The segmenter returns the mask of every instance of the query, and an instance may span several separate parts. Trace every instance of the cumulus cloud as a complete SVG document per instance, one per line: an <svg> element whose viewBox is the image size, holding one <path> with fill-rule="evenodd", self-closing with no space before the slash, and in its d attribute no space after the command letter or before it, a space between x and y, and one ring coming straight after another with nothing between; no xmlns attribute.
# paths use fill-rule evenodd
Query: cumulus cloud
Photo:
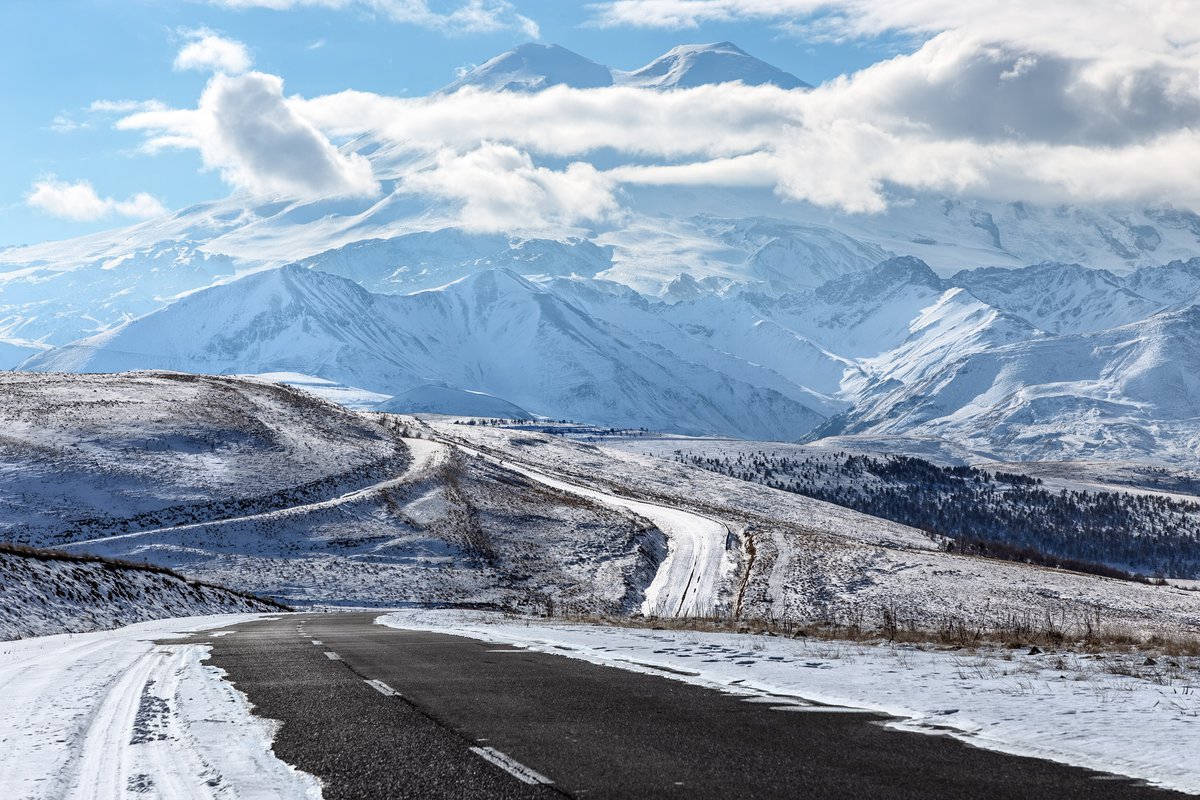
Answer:
<svg viewBox="0 0 1200 800"><path fill-rule="evenodd" d="M297 114L283 94L283 81L279 77L256 72L236 76L217 74L209 81L196 109L143 111L119 120L118 128L149 132L146 149L152 152L164 148L197 148L206 167L218 170L226 181L257 196L282 195L294 196L359 197L376 195L379 188L368 161L359 154L341 154L326 137L307 120Z"/></svg>
<svg viewBox="0 0 1200 800"><path fill-rule="evenodd" d="M975 0L921 0L915 3L884 0L610 0L595 5L600 24L648 27L687 28L714 21L759 20L807 30L813 26L844 36L863 37L899 32L931 39L911 59L877 65L872 72L902 86L893 103L932 123L953 121L964 135L1024 134L1046 140L1082 135L1093 141L1116 142L1194 124L1200 107L1200 18L1192 4L1173 0L1134 0L1118 3L1097 3L1092 0Z"/></svg>
<svg viewBox="0 0 1200 800"><path fill-rule="evenodd" d="M485 231L503 231L558 224L571 226L608 219L620 208L613 194L613 181L588 163L576 162L559 171L535 165L530 156L511 146L485 143L462 155L449 148L438 152L435 166L409 174L403 181L401 191L461 201L464 227Z"/></svg>
<svg viewBox="0 0 1200 800"><path fill-rule="evenodd" d="M179 51L174 61L174 69L179 71L186 70L215 71L234 75L246 72L252 65L253 61L246 46L242 43L222 36L206 28L201 28L182 32L187 42Z"/></svg>
<svg viewBox="0 0 1200 800"><path fill-rule="evenodd" d="M146 219L166 214L167 210L159 200L147 193L138 193L124 201L108 197L100 197L90 182L83 180L72 183L57 180L53 175L42 180L36 181L25 198L27 205L57 217L78 221L94 221L114 216Z"/></svg>
<svg viewBox="0 0 1200 800"><path fill-rule="evenodd" d="M257 73L214 76L195 110L153 109L130 115L118 125L147 133L147 148L193 147L233 184L259 194L365 195L375 191L377 177L396 181L399 190L457 203L468 226L495 229L535 220L567 225L618 218L622 187L653 185L763 187L783 197L860 213L876 212L915 193L934 192L1010 201L1171 203L1200 209L1200 22L1172 1L1145 7L1137 2L1100 7L1084 0L957 3L935 0L899 4L877 0L656 0L620 0L600 5L606 23L681 26L750 17L802 24L814 12L850 36L898 30L922 34L920 47L809 91L727 84L661 92L618 86L584 91L558 86L533 94L465 90L422 98L401 98L351 91L313 98L283 97L281 79ZM375 146L370 159L339 152L329 142L364 135ZM226 0L285 8L305 0ZM327 5L364 5L369 0L307 0ZM405 5L419 15L426 3Z"/></svg>
<svg viewBox="0 0 1200 800"><path fill-rule="evenodd" d="M336 9L356 8L382 16L396 22L416 25L450 34L487 33L505 30L516 30L533 39L539 38L540 32L535 21L517 12L513 4L507 0L467 0L450 11L442 12L433 10L427 0L209 0L212 4L230 8L262 8L281 10L303 7L320 7Z"/></svg>

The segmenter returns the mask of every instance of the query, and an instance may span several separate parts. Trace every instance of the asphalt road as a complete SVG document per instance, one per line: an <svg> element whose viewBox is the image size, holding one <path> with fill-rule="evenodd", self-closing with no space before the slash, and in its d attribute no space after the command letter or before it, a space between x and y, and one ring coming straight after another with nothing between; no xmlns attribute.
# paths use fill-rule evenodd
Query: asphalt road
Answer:
<svg viewBox="0 0 1200 800"><path fill-rule="evenodd" d="M256 713L283 722L273 746L278 757L322 779L325 798L652 798L864 798L1079 799L1183 797L1113 776L972 748L950 738L885 729L880 715L838 711L789 711L674 680L446 635L396 630L373 624L377 614L289 615L231 628L235 633L211 638L212 660L256 706Z"/></svg>

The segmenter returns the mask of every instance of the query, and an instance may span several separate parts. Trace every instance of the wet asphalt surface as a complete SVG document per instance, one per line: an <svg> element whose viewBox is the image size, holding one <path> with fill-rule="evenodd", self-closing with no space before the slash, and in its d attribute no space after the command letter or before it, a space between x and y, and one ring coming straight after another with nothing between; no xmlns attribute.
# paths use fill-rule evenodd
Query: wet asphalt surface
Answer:
<svg viewBox="0 0 1200 800"><path fill-rule="evenodd" d="M443 634L396 630L373 624L378 614L293 615L229 628L233 634L201 639L212 644L212 660L255 705L257 714L282 722L273 747L279 758L321 779L325 798L658 798L955 798L1087 800L1184 797L1111 775L973 748L951 738L894 731L879 724L887 719L879 714L773 710L771 705L670 679ZM552 783L526 783L471 750L491 747L513 761L526 780L544 779ZM383 694L366 681L375 680L398 695Z"/></svg>

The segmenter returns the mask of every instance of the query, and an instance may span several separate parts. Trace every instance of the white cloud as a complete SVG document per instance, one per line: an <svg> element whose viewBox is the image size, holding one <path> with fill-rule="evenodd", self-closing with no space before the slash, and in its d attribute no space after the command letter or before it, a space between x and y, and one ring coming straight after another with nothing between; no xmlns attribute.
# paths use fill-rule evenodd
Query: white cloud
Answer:
<svg viewBox="0 0 1200 800"><path fill-rule="evenodd" d="M89 128L91 124L75 119L73 115L67 112L62 112L54 116L48 128L57 133L69 133L77 130Z"/></svg>
<svg viewBox="0 0 1200 800"><path fill-rule="evenodd" d="M273 195L342 197L375 195L379 188L368 161L360 155L342 155L320 131L294 111L290 101L283 96L282 78L252 71L240 76L217 74L208 83L195 110L166 110L141 112L119 120L117 128L149 132L146 148L151 151L169 147L198 149L206 167L219 170L226 181L257 196Z"/></svg>
<svg viewBox="0 0 1200 800"><path fill-rule="evenodd" d="M253 62L246 46L242 43L222 36L206 28L183 31L183 36L188 40L178 53L174 61L174 70L194 70L222 72L233 75L242 73L251 68Z"/></svg>
<svg viewBox="0 0 1200 800"><path fill-rule="evenodd" d="M576 225L604 220L617 213L619 206L613 194L614 182L588 163L578 162L557 171L535 165L529 155L510 146L486 143L462 155L448 148L438 153L435 166L407 175L400 190L462 202L462 221L468 229L487 231L507 231L553 225Z"/></svg>
<svg viewBox="0 0 1200 800"><path fill-rule="evenodd" d="M27 204L54 216L77 221L93 221L116 215L140 219L147 219L166 214L167 210L158 199L147 193L139 193L123 201L108 197L103 198L99 196L90 182L82 180L72 183L57 180L53 175L34 183L25 199Z"/></svg>
<svg viewBox="0 0 1200 800"><path fill-rule="evenodd" d="M539 38L540 32L535 21L517 12L513 4L507 0L466 0L449 12L439 12L432 9L427 0L208 0L212 4L234 9L259 8L286 10L302 7L321 7L335 9L357 8L380 15L398 23L412 24L450 34L486 33L506 30L516 30L533 39Z"/></svg>
<svg viewBox="0 0 1200 800"><path fill-rule="evenodd" d="M88 108L88 112L100 114L128 114L137 112L166 110L167 106L158 100L147 100L143 101L124 99L126 100L116 100L100 99L92 102Z"/></svg>
<svg viewBox="0 0 1200 800"><path fill-rule="evenodd" d="M921 191L1043 203L1145 202L1200 208L1200 24L1171 0L1149 7L1135 2L1085 9L1081 0L959 3L935 0L898 4L869 0L831 2L732 0L628 0L603 5L606 20L681 25L744 17L803 23L815 8L836 16L823 22L858 36L896 29L929 36L915 52L892 58L805 92L729 84L663 92L620 87L581 91L559 86L534 94L465 91L422 98L398 98L351 91L315 98L283 97L281 79L259 74L214 77L195 111L154 110L124 118L118 126L147 132L147 148L191 147L233 184L253 192L311 196L372 194L379 178L395 179L402 190L458 204L467 226L494 229L536 221L570 225L616 218L623 185L763 186L786 198L862 213L878 212L897 198ZM362 135L379 146L371 160L337 152L328 140ZM368 0L311 0L326 5L367 7ZM226 0L292 8L297 0ZM429 10L424 2L397 3L418 15Z"/></svg>

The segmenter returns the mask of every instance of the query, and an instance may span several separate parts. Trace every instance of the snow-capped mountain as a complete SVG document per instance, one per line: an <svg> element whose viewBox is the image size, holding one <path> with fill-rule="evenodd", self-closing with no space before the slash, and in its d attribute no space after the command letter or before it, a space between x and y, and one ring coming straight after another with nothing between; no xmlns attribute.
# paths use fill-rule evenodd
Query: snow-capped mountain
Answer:
<svg viewBox="0 0 1200 800"><path fill-rule="evenodd" d="M935 436L991 456L1010 458L1070 457L1178 460L1199 434L1186 404L1198 395L1188 378L1191 316L1136 294L1112 273L1050 264L1018 270L989 269L942 278L920 259L893 256L870 269L847 272L818 286L776 294L763 282L730 283L680 276L661 300L604 277L607 251L587 242L520 240L443 231L336 250L310 262L261 272L198 292L108 332L35 355L21 366L29 370L94 372L164 369L220 374L298 374L346 398L390 397L396 409L560 418L665 431L775 439L831 434ZM1174 286L1191 274L1183 264L1132 275L1139 286ZM543 255L531 278L491 263L519 264L527 249ZM404 294L370 292L361 283L390 292L451 277L461 270L471 274L433 289ZM429 267L439 249L449 257Z"/></svg>
<svg viewBox="0 0 1200 800"><path fill-rule="evenodd" d="M1077 264L1042 264L1014 270L985 268L961 272L951 278L953 284L964 287L977 297L993 306L1020 317L1037 327L1051 333L1080 333L1102 330L1142 319L1161 309L1162 304L1142 296L1125 286L1122 280L1106 270L1088 269Z"/></svg>
<svg viewBox="0 0 1200 800"><path fill-rule="evenodd" d="M114 257L88 258L76 263L54 259L37 260L21 268L0 275L0 337L47 345L58 345L104 330L161 307L178 295L232 276L237 270L234 260L226 256L204 252L195 241L167 241L136 249Z"/></svg>
<svg viewBox="0 0 1200 800"><path fill-rule="evenodd" d="M525 239L500 235L469 233L455 227L435 231L419 232L381 240L366 240L312 256L299 262L303 266L351 279L372 292L398 294L439 287L485 269L504 268L521 275L574 276L592 277L612 266L612 250L577 236L561 240Z"/></svg>
<svg viewBox="0 0 1200 800"><path fill-rule="evenodd" d="M809 84L790 74L752 56L730 42L707 44L692 44L679 46L641 68L628 72L614 71L614 77L617 84L657 89L682 88L737 81L750 85L772 84L786 89L811 88Z"/></svg>
<svg viewBox="0 0 1200 800"><path fill-rule="evenodd" d="M929 431L936 416L902 413L909 391L939 397L934 388L975 358L1026 345L1044 354L1073 337L1122 331L1200 301L1200 215L1168 208L1043 206L923 195L899 196L879 215L853 215L779 199L771 190L639 185L621 188L621 212L588 228L546 224L534 229L483 233L463 228L458 201L406 191L406 174L436 167L436 156L367 135L342 147L369 160L382 188L380 197L353 199L231 196L116 231L0 251L0 366L89 371L147 368L297 376L314 389L362 408L393 397L457 408L486 394L531 414L617 425L776 439L796 438L838 416L821 430ZM615 73L555 46L529 45L498 57L464 75L451 89L534 91L553 86L607 87ZM730 80L791 86L795 79L725 44L679 47L642 69L616 74L616 83L662 90ZM1074 399L1100 396L1086 381L1059 382L1064 427L1117 423ZM1125 457L1158 458L1160 409L1151 403L1129 425L1150 427L1139 451L1132 433L1113 447ZM1014 458L1036 453L1016 434L986 447ZM943 431L962 446L985 446L970 421ZM1186 386L1156 371L1164 396ZM1178 324L1159 337L1186 334ZM1079 448L1103 458L1103 446ZM1183 419L1170 423L1187 439Z"/></svg>
<svg viewBox="0 0 1200 800"><path fill-rule="evenodd" d="M557 85L583 89L605 87L613 84L613 76L610 69L560 46L527 43L491 59L467 71L442 90L452 92L468 87L491 91L537 91Z"/></svg>
<svg viewBox="0 0 1200 800"><path fill-rule="evenodd" d="M1137 460L1149 457L1193 463L1200 443L1200 431L1195 422L1200 413L1200 307L1192 306L1106 331L1037 339L983 350L952 361L934 374L907 383L829 423L822 432L940 436L1007 459L1058 460L1102 458Z"/></svg>
<svg viewBox="0 0 1200 800"><path fill-rule="evenodd" d="M113 331L34 357L22 368L41 371L109 372L136 369L168 369L217 374L299 372L394 396L427 383L485 392L544 416L699 433L796 438L816 426L824 417L807 403L818 403L812 393L765 369L707 348L649 314L630 312L623 328L585 311L556 292L505 270L487 270L438 289L403 296L373 295L350 280L291 265L202 291ZM653 322L654 336L642 329Z"/></svg>
<svg viewBox="0 0 1200 800"><path fill-rule="evenodd" d="M748 85L772 84L786 89L811 88L809 84L792 75L750 55L730 42L681 45L641 67L628 72L606 67L558 45L527 43L493 58L466 71L441 91L448 93L470 87L487 91L534 92L561 85L580 89L603 88L614 84L657 89L683 88L739 81Z"/></svg>

